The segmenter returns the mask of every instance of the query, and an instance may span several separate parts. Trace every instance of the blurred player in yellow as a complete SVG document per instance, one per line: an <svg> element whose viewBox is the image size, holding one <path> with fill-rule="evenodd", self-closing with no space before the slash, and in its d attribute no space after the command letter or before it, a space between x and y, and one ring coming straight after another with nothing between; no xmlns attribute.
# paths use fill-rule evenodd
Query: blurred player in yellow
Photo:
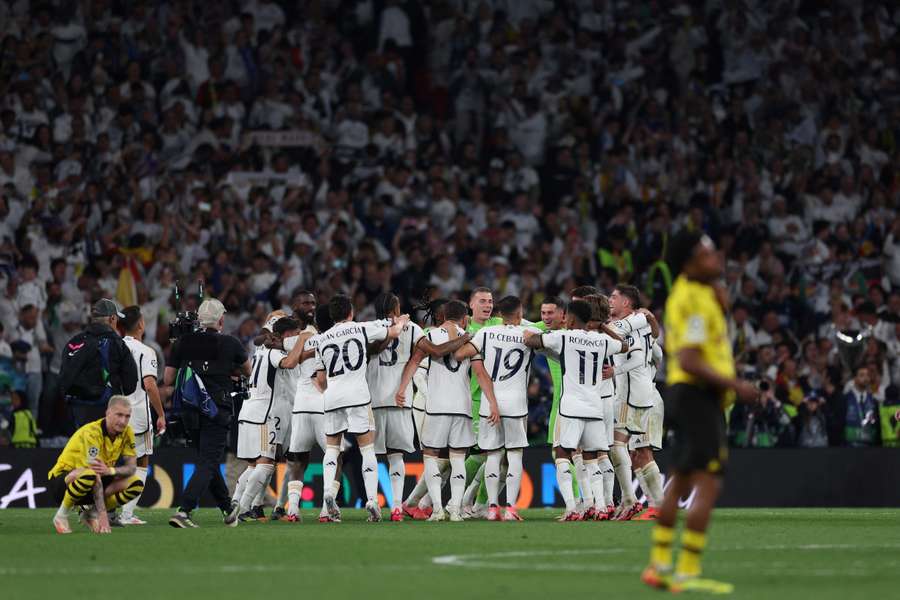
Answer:
<svg viewBox="0 0 900 600"><path fill-rule="evenodd" d="M136 475L135 437L129 422L131 415L131 407L128 397L117 395L110 398L104 418L81 426L69 440L48 476L50 490L61 504L52 522L59 534L70 534L69 513L77 506L85 507L81 519L94 533L110 533L110 527L107 512L124 505L141 494L144 484ZM121 460L124 464L116 465Z"/></svg>
<svg viewBox="0 0 900 600"><path fill-rule="evenodd" d="M714 593L731 593L731 584L701 578L700 558L706 543L706 532L714 505L721 489L721 480L727 460L727 445L724 409L736 399L752 401L758 396L755 386L736 377L725 314L728 299L717 283L723 272L722 260L710 239L701 233L684 231L669 242L668 263L678 276L666 303L665 319L668 390L667 406L671 412L675 442L673 446L672 481L667 488L652 537L650 563L642 575L642 581L654 587L669 589L674 592L695 591ZM692 491L696 490L695 498L688 512L677 564L673 570L673 549L679 499Z"/></svg>

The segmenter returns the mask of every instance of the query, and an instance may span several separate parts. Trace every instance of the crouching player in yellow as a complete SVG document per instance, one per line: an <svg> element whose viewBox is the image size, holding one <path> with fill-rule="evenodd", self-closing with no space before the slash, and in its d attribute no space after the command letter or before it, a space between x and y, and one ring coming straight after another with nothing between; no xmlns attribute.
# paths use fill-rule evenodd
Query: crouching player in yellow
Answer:
<svg viewBox="0 0 900 600"><path fill-rule="evenodd" d="M95 533L110 533L110 527L107 512L127 503L141 494L144 484L135 474L136 463L134 434L129 422L132 413L128 397L117 395L110 398L104 418L84 425L69 440L48 476L50 482L49 489L61 504L53 520L57 533L70 534L69 514L76 506L85 507L80 519ZM116 466L122 458L123 464Z"/></svg>

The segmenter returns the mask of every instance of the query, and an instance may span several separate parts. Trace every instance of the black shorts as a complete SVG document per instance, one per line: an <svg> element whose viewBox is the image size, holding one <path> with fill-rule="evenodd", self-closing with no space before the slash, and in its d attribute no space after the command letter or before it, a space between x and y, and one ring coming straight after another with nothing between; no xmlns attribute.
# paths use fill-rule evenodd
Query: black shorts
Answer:
<svg viewBox="0 0 900 600"><path fill-rule="evenodd" d="M675 384L668 388L665 406L668 409L674 436L672 469L679 474L686 474L697 471L703 471L718 475L723 474L728 459L727 436L725 418L720 406L719 394L712 390L689 384Z"/></svg>
<svg viewBox="0 0 900 600"><path fill-rule="evenodd" d="M51 494L57 504L61 503L64 497L67 487L65 480L68 473L66 472L49 479L48 490ZM112 476L103 476L101 479L104 489L116 479ZM84 504L93 504L93 497L89 491L85 499Z"/></svg>

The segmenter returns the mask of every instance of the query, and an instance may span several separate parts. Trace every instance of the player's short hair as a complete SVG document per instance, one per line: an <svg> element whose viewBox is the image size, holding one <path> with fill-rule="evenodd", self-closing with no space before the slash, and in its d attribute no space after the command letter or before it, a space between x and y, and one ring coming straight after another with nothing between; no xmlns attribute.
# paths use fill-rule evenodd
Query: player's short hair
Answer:
<svg viewBox="0 0 900 600"><path fill-rule="evenodd" d="M614 288L614 290L618 291L620 295L625 296L629 301L632 309L637 309L641 307L640 302L640 293L637 287L629 284L619 283Z"/></svg>
<svg viewBox="0 0 900 600"><path fill-rule="evenodd" d="M120 325L126 333L135 331L142 317L141 308L137 305L133 305L123 309L124 318L119 320Z"/></svg>
<svg viewBox="0 0 900 600"><path fill-rule="evenodd" d="M677 276L693 256L696 247L700 242L703 236L702 232L694 231L682 230L669 241L666 254L666 260L672 272L672 276Z"/></svg>
<svg viewBox="0 0 900 600"><path fill-rule="evenodd" d="M458 321L464 318L468 313L468 308L462 301L456 300L450 300L445 306L445 319L452 321Z"/></svg>
<svg viewBox="0 0 900 600"><path fill-rule="evenodd" d="M323 332L328 330L334 325L334 321L330 315L330 304L326 305L322 305L317 307L315 314L315 324L319 332Z"/></svg>
<svg viewBox="0 0 900 600"><path fill-rule="evenodd" d="M542 304L552 304L564 310L566 307L564 302L557 296L549 296L543 299Z"/></svg>
<svg viewBox="0 0 900 600"><path fill-rule="evenodd" d="M511 317L515 315L522 306L522 302L518 297L510 295L503 298L497 303L497 310L499 314L505 317Z"/></svg>
<svg viewBox="0 0 900 600"><path fill-rule="evenodd" d="M399 299L395 294L388 292L384 292L377 296L374 301L374 307L377 319L386 319L396 306L399 306Z"/></svg>
<svg viewBox="0 0 900 600"><path fill-rule="evenodd" d="M572 316L573 316L582 324L586 324L592 319L592 307L588 302L581 300L569 302L567 309L567 313Z"/></svg>
<svg viewBox="0 0 900 600"><path fill-rule="evenodd" d="M478 293L487 293L492 295L493 293L491 289L483 286L479 286L474 288L471 292L469 298L470 303Z"/></svg>
<svg viewBox="0 0 900 600"><path fill-rule="evenodd" d="M127 396L121 395L112 395L107 404L107 409L110 409L116 406L123 405L130 407L130 402Z"/></svg>
<svg viewBox="0 0 900 600"><path fill-rule="evenodd" d="M286 332L291 330L300 329L300 321L292 317L283 317L275 322L273 326L273 333L283 336Z"/></svg>
<svg viewBox="0 0 900 600"><path fill-rule="evenodd" d="M311 295L315 300L316 294L310 290L304 289L298 289L293 292L291 299L291 303L297 300L302 296Z"/></svg>
<svg viewBox="0 0 900 600"><path fill-rule="evenodd" d="M570 293L570 297L585 298L589 296L599 294L600 290L594 286L583 285L585 286L579 286L573 289Z"/></svg>
<svg viewBox="0 0 900 600"><path fill-rule="evenodd" d="M348 318L352 311L352 302L349 296L338 294L331 298L328 304L329 314L334 323L341 321Z"/></svg>
<svg viewBox="0 0 900 600"><path fill-rule="evenodd" d="M586 297L584 301L588 302L592 310L592 315L591 320L605 323L609 318L610 309L608 299L604 294L593 294Z"/></svg>

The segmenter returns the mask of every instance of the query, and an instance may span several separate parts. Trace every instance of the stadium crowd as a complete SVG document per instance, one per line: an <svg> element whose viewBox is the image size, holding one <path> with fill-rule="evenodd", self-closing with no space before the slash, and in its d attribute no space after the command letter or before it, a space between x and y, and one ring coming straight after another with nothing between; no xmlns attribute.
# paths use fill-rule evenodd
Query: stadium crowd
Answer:
<svg viewBox="0 0 900 600"><path fill-rule="evenodd" d="M900 11L880 2L742 1L632 2L609 0L280 1L162 2L0 0L0 417L9 444L14 426L55 436L67 432L57 386L62 346L83 325L93 302L105 296L144 307L147 343L165 354L177 280L191 291L197 280L227 307L226 330L250 345L269 310L286 306L294 289L314 289L321 304L338 291L352 296L359 320L374 317L374 296L392 289L407 310L438 296L464 298L475 285L523 298L529 318L537 320L542 299L589 283L609 292L616 281L633 282L645 292L645 304L660 312L671 282L664 256L668 237L682 228L705 230L726 255L734 348L744 375L760 380L763 402L731 412L731 443L741 446L875 445L898 438L880 409L900 403L900 72L898 66ZM536 368L529 419L533 439L544 440L550 401L549 375ZM842 363L837 331L864 331L858 361Z"/></svg>

